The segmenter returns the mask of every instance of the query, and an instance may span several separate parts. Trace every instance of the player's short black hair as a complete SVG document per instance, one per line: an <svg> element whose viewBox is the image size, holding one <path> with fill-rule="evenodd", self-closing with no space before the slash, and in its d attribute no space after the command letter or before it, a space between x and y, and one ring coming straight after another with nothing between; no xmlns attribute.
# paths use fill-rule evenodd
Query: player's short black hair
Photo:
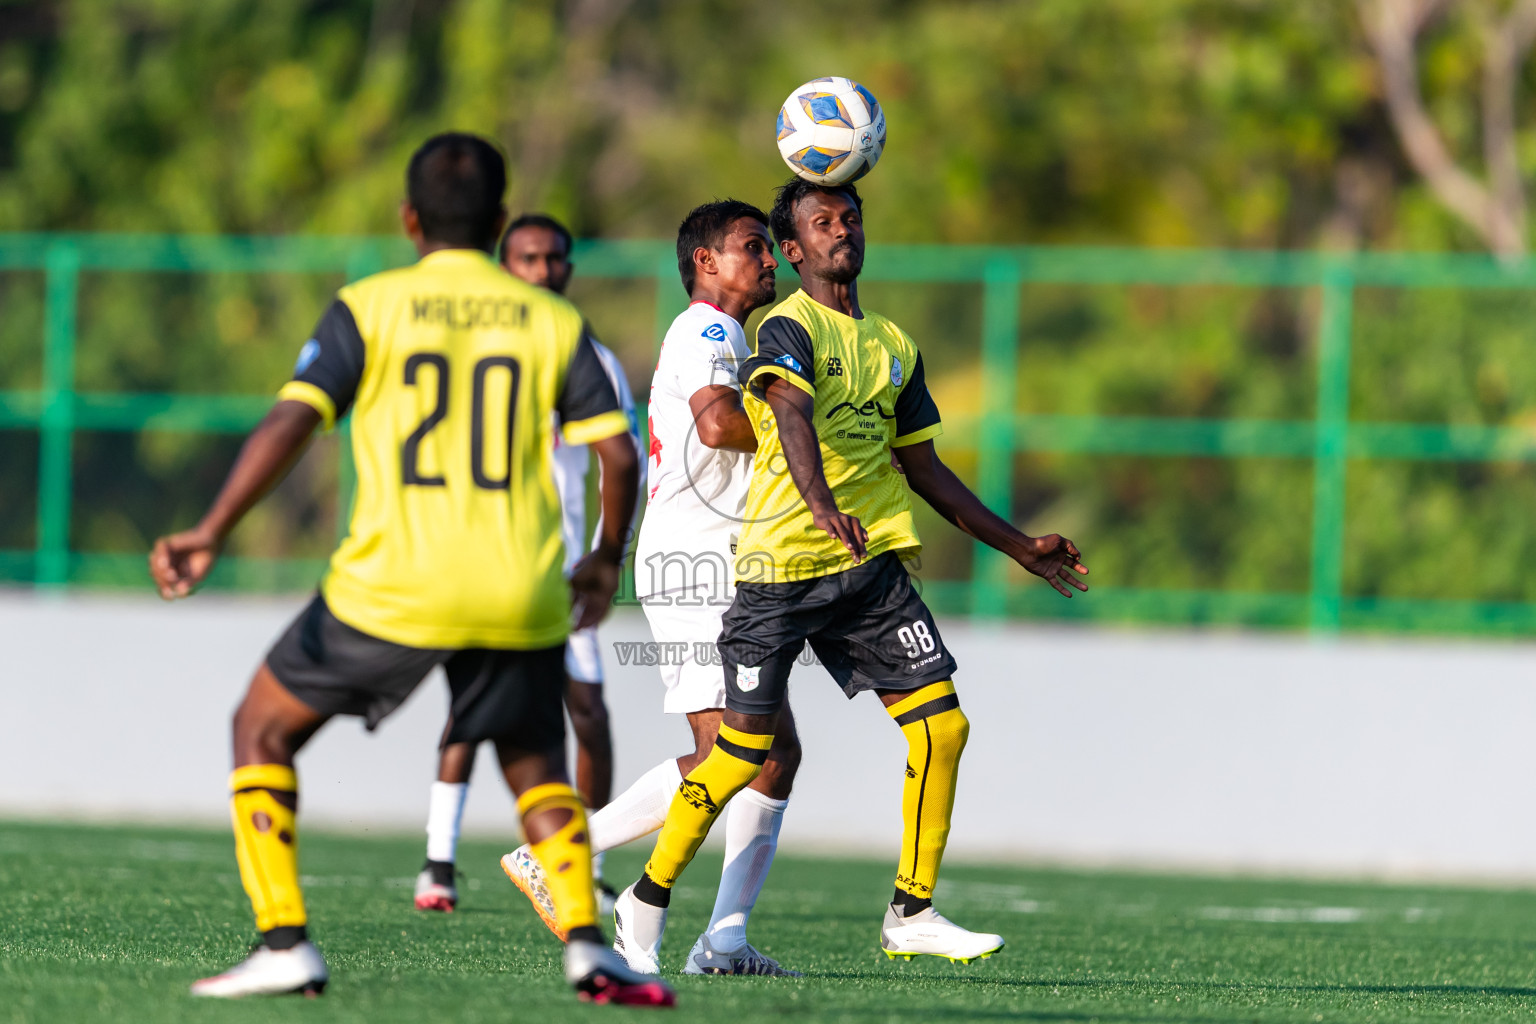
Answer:
<svg viewBox="0 0 1536 1024"><path fill-rule="evenodd" d="M797 237L794 219L795 206L805 197L814 193L834 194L843 193L849 197L862 214L862 200L853 184L825 185L808 181L794 176L775 190L775 199L769 215L769 225L776 242L781 244L787 240L793 240Z"/></svg>
<svg viewBox="0 0 1536 1024"><path fill-rule="evenodd" d="M505 162L500 152L489 141L469 133L449 132L431 137L414 152L407 169L407 198L418 214L423 233L429 241L464 247L485 247L494 241L497 219L503 210L502 201L507 182Z"/></svg>
<svg viewBox="0 0 1536 1024"><path fill-rule="evenodd" d="M741 217L749 217L767 226L769 222L767 216L757 207L743 201L728 198L703 204L690 211L679 226L677 242L678 268L685 290L691 294L695 281L694 251L700 247L721 251L731 226Z"/></svg>
<svg viewBox="0 0 1536 1024"><path fill-rule="evenodd" d="M501 237L498 250L504 252L508 241L513 233L523 228L534 227L545 228L555 233L563 239L566 255L569 256L573 245L573 234L561 222L549 215L535 212L522 214L508 224Z"/></svg>

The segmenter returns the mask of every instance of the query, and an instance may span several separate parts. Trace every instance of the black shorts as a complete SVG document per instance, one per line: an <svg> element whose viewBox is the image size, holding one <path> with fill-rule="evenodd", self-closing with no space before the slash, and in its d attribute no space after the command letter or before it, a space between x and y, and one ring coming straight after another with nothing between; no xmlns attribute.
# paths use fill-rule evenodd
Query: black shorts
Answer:
<svg viewBox="0 0 1536 1024"><path fill-rule="evenodd" d="M443 665L451 692L451 711L442 744L489 739L530 751L564 749L563 694L565 682L564 645L535 650L463 649L422 649L398 644L371 636L338 620L318 594L282 635L267 655L266 665L281 684L307 706L324 715L361 715L370 731L399 707L433 668Z"/></svg>
<svg viewBox="0 0 1536 1024"><path fill-rule="evenodd" d="M865 690L910 690L951 678L957 666L942 641L931 613L913 588L908 573L895 553L887 552L844 572L791 583L739 583L732 606L726 611L718 647L724 664L727 708L745 715L777 712L785 697L790 669L806 642L849 698Z"/></svg>

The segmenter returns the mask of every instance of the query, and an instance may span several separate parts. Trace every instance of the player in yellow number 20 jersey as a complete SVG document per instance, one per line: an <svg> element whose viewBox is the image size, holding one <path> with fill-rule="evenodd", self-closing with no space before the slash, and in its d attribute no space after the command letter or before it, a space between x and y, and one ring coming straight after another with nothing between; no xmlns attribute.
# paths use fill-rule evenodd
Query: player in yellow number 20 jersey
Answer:
<svg viewBox="0 0 1536 1024"><path fill-rule="evenodd" d="M563 721L564 651L573 601L578 627L594 626L611 604L636 495L638 460L625 417L576 310L559 297L507 275L488 255L506 218L504 161L491 144L473 136L447 133L428 140L410 160L402 219L422 258L410 267L376 275L342 289L299 354L294 377L247 442L224 487L198 528L157 541L150 566L162 597L185 597L210 571L224 539L241 517L290 467L317 426L329 427L350 410L358 490L348 536L334 554L319 593L271 649L235 715L231 808L239 869L264 941L241 965L193 985L193 994L222 997L324 990L328 968L309 938L298 872L294 754L334 714L363 715L370 729L399 706L432 668L443 666L453 695L445 742L493 740L534 854L545 864L560 922L568 935L565 976L583 997L639 1005L672 1005L670 988L629 971L605 944L597 923L585 810L566 777ZM603 538L566 581L562 573L563 545L550 455L554 414L568 442L591 445L602 461Z"/></svg>
<svg viewBox="0 0 1536 1024"><path fill-rule="evenodd" d="M931 902L950 827L959 759L970 729L952 681L956 665L902 563L920 551L907 487L966 533L998 549L1069 597L1069 586L1088 589L1073 573L1087 573L1074 544L1058 535L1030 539L989 510L938 460L932 439L942 431L917 347L893 322L860 307L856 285L865 253L861 201L852 186L821 186L794 178L778 192L769 223L782 252L801 277L803 288L769 311L758 330L756 351L739 373L759 441L737 551L737 593L723 620L718 646L724 664L726 708L714 750L682 781L642 877L616 900L617 943L632 966L653 960L661 942L671 889L724 805L761 772L786 695L789 670L807 641L847 696L873 690L908 742L901 848L893 895L881 931L881 948L892 958L928 954L965 962L990 956L1003 946L1002 936L966 930L938 914ZM891 466L892 450L906 478Z"/></svg>

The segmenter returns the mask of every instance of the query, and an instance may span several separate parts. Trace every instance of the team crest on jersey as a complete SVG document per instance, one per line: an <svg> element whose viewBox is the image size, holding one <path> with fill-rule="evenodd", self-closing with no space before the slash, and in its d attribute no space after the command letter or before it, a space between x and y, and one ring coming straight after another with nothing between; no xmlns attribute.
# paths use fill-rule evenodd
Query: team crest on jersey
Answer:
<svg viewBox="0 0 1536 1024"><path fill-rule="evenodd" d="M320 345L316 339L310 338L302 347L296 361L293 373L296 377L301 374L313 364L320 354Z"/></svg>
<svg viewBox="0 0 1536 1024"><path fill-rule="evenodd" d="M737 664L737 688L744 692L749 692L759 687L761 666L750 667Z"/></svg>
<svg viewBox="0 0 1536 1024"><path fill-rule="evenodd" d="M903 369L901 361L898 357L892 356L891 379L892 385L899 388L903 382Z"/></svg>
<svg viewBox="0 0 1536 1024"><path fill-rule="evenodd" d="M713 341L721 342L727 340L727 334L724 326L718 323L712 323L702 332L702 336Z"/></svg>

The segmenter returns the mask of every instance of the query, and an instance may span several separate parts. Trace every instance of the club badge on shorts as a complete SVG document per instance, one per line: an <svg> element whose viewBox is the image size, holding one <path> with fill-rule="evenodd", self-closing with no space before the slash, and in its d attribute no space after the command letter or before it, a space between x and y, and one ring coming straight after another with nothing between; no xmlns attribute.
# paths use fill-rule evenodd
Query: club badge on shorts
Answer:
<svg viewBox="0 0 1536 1024"><path fill-rule="evenodd" d="M758 687L760 679L761 666L749 667L738 663L737 668L737 688L744 692L750 692Z"/></svg>
<svg viewBox="0 0 1536 1024"><path fill-rule="evenodd" d="M901 387L903 380L903 368L899 357L893 356L891 368L891 382L894 387Z"/></svg>

